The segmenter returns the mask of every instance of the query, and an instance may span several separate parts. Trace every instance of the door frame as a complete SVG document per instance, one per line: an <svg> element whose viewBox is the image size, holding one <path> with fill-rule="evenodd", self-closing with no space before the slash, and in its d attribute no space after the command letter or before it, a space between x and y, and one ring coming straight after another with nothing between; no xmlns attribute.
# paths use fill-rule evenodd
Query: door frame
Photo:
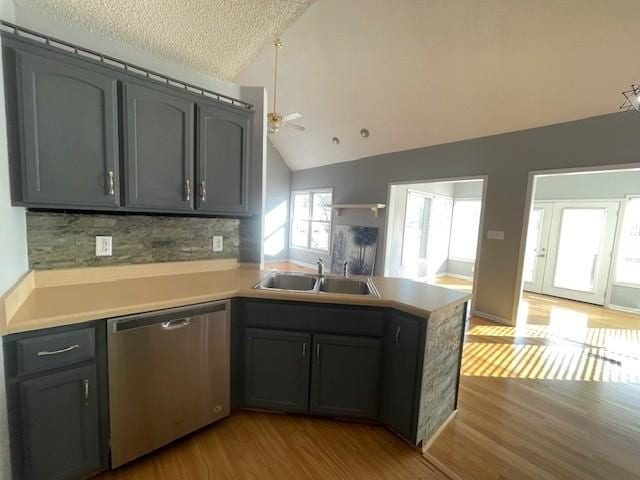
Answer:
<svg viewBox="0 0 640 480"><path fill-rule="evenodd" d="M478 260L481 255L483 243L487 189L489 179L489 175L474 175L468 176L407 180L387 183L387 201L386 205L383 238L383 243L378 247L382 249L382 269L383 275L386 268L387 248L390 239L389 218L391 195L391 187L405 185L423 183L429 184L459 182L477 180L482 180L481 209L477 241L476 260L474 264L474 271L472 288L472 292L476 292L479 275L479 264ZM468 315L475 310L476 295L473 293L470 308L467 309ZM519 281L521 284L521 271ZM528 213L527 215L527 225L528 223Z"/></svg>
<svg viewBox="0 0 640 480"><path fill-rule="evenodd" d="M527 188L525 196L525 202L523 214L523 223L521 231L520 244L517 265L515 281L516 288L514 292L511 322L514 326L518 315L520 307L520 302L523 292L523 280L524 258L526 250L526 240L531 211L534 203L535 195L535 186L537 177L547 175L554 175L565 173L577 173L581 172L598 173L613 172L621 170L640 169L640 162L633 163L578 167L555 169L533 170L528 172ZM605 298L605 307L608 307L608 298ZM614 254L616 247L614 244ZM613 266L616 262L611 262ZM611 279L611 270L609 273Z"/></svg>

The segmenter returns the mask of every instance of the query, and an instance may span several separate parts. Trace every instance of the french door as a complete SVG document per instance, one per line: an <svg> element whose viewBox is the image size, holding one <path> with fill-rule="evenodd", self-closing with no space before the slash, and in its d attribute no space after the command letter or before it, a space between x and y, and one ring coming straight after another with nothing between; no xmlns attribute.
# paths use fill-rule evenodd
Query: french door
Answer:
<svg viewBox="0 0 640 480"><path fill-rule="evenodd" d="M596 304L604 305L619 206L618 202L555 202L534 204L528 232L524 272L525 290Z"/></svg>
<svg viewBox="0 0 640 480"><path fill-rule="evenodd" d="M527 235L527 239L523 274L524 280L524 290L537 293L542 293L544 274L548 248L551 223L553 212L553 203L535 203L530 216Z"/></svg>

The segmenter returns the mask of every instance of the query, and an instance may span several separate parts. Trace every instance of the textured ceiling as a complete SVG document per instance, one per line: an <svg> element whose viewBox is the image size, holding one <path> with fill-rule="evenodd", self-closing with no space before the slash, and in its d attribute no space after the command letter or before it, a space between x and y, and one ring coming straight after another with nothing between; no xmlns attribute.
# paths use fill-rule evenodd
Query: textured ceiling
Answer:
<svg viewBox="0 0 640 480"><path fill-rule="evenodd" d="M307 126L307 132L281 130L274 143L293 170L354 159L361 157L557 123L617 111L623 99L619 92L640 81L637 44L640 37L640 0L348 0L320 0L283 33L277 108L283 113L298 111L305 116L295 122ZM235 79L242 85L264 85L272 91L273 47L266 48ZM366 140L358 134L363 126L372 133ZM342 141L337 147L331 143L333 135Z"/></svg>
<svg viewBox="0 0 640 480"><path fill-rule="evenodd" d="M206 72L222 80L230 80L249 63L263 46L269 43L306 10L313 0L144 0L131 1L110 0L16 0L17 4L38 9L52 16L83 27L89 30L147 50L169 60L189 66L199 71Z"/></svg>

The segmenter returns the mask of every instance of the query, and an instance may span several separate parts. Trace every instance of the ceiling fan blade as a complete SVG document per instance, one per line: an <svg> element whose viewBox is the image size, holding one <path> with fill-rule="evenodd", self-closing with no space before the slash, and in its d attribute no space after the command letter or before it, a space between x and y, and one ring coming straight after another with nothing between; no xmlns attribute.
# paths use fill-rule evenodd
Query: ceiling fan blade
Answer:
<svg viewBox="0 0 640 480"><path fill-rule="evenodd" d="M300 125L289 123L283 123L282 125L284 126L291 127L297 130L301 131L305 131L306 129L305 127Z"/></svg>
<svg viewBox="0 0 640 480"><path fill-rule="evenodd" d="M302 117L302 114L295 112L296 113L292 113L285 115L282 118L284 122L297 119Z"/></svg>

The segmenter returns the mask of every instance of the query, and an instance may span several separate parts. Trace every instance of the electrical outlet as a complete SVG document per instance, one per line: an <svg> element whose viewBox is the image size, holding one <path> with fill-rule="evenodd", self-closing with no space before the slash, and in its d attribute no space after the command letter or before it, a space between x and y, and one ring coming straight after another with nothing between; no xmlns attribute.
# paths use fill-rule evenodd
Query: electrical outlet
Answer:
<svg viewBox="0 0 640 480"><path fill-rule="evenodd" d="M222 252L223 250L223 236L213 236L212 239L212 251L215 252Z"/></svg>
<svg viewBox="0 0 640 480"><path fill-rule="evenodd" d="M95 236L95 256L112 256L112 236Z"/></svg>

